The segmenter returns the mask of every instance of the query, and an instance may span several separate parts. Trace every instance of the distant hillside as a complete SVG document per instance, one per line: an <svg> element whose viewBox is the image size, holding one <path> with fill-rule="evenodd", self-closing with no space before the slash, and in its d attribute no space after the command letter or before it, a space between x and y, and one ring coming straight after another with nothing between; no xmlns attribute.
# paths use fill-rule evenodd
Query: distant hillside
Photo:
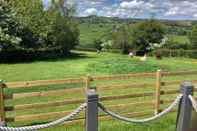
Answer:
<svg viewBox="0 0 197 131"><path fill-rule="evenodd" d="M80 23L86 23L97 24L99 23L112 24L128 23L135 23L143 20L137 19L121 19L117 17L110 17L94 16L89 16L87 17L80 17L76 18L78 19Z"/></svg>
<svg viewBox="0 0 197 131"><path fill-rule="evenodd" d="M148 20L146 19L122 19L115 17L107 17L93 16L90 16L86 17L78 17L80 33L80 46L83 47L88 47L92 48L93 46L93 44L96 39L100 39L107 36L112 30L115 27L121 24L133 24L137 23ZM165 25L166 25L167 33L167 35L173 37L179 43L183 42L183 37L184 39L184 41L188 41L187 36L188 33L191 29L193 24L197 23L196 21L179 20L175 21L167 20L158 20Z"/></svg>
<svg viewBox="0 0 197 131"><path fill-rule="evenodd" d="M94 16L80 17L76 18L78 19L80 23L93 23L91 24L106 23L116 24L125 23L136 23L138 22L148 20L146 19L134 19L132 18L128 19L124 19L116 17L108 17L98 16L92 15ZM172 26L187 27L187 28L192 26L192 24L197 23L197 21L183 20L158 20L161 22L167 25Z"/></svg>

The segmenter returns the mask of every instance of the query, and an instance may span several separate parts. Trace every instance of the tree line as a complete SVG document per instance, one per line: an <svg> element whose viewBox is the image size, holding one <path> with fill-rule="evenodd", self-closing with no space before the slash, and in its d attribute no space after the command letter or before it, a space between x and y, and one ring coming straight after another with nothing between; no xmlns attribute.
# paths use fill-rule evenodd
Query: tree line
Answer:
<svg viewBox="0 0 197 131"><path fill-rule="evenodd" d="M155 50L164 48L167 49L175 49L196 50L197 48L197 24L193 24L193 25L189 31L189 29L185 30L185 26L184 28L178 27L177 26L173 29L169 29L172 28L172 27L160 21L153 18L151 18L151 19L138 22L139 23L129 24L127 23L116 25L110 33L109 32L103 37L96 40L95 40L94 44L96 49L99 50L117 50L117 49L121 51L121 53L126 54L132 51L133 52L142 52L142 54L150 52ZM188 42L184 42L180 43L176 42L170 36L169 38L170 34L172 36L184 36L189 39L189 44Z"/></svg>

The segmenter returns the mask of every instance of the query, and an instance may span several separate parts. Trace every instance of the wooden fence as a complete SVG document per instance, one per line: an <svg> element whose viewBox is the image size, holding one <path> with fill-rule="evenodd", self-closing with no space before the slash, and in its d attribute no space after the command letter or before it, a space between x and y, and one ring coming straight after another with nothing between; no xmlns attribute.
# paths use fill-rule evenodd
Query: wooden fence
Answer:
<svg viewBox="0 0 197 131"><path fill-rule="evenodd" d="M162 87L167 86L178 86L182 80L177 80L169 81L164 79L167 77L174 77L179 76L184 77L188 76L194 79L190 80L197 85L197 71L167 72L163 72L159 70L155 73L141 73L120 75L106 76L91 76L89 75L83 78L79 78L56 80L41 80L37 81L15 82L0 82L0 120L7 123L10 122L16 122L35 121L40 120L44 122L62 117L68 114L72 111L70 108L55 112L53 111L63 106L72 106L80 104L84 102L86 98L72 98L60 100L53 100L54 97L66 96L68 94L85 94L86 89L91 87L93 82L111 81L109 80L116 81L138 78L150 78L154 79L154 82L142 82L121 84L101 85L98 84L96 90L99 92L103 92L112 91L112 89L124 90L129 89L144 89L144 92L134 92L126 94L113 95L113 94L106 96L102 96L98 99L103 102L109 102L107 107L113 110L124 109L130 107L143 107L143 111L130 111L120 113L129 117L137 117L149 115L153 115L155 113L159 113L162 109L163 105L171 103L174 99L162 99L162 96L167 95L174 95L179 92L179 88L167 89L168 88L162 89ZM40 88L44 86L55 86L60 84L65 85L70 84L83 84L79 89L75 87L79 85L76 85L72 88L54 89L38 91L27 92L23 92L24 89L33 89ZM65 124L71 124L81 122L84 120L84 112L79 117L71 121ZM134 99L138 102L117 103L112 101L122 101L128 99ZM112 118L104 114L99 114L99 119L108 120ZM50 108L54 109L43 113L36 113L30 110L46 110ZM47 99L43 102L38 101L36 102L30 100L35 98L39 99L44 98L49 98L47 101ZM138 98L146 98L153 97L152 101L149 99L141 101L137 101ZM26 113L24 114L15 115L17 111ZM21 104L21 101L26 101L26 104ZM14 90L14 93L9 94L8 92ZM150 91L146 91L145 89L151 89ZM149 108L144 111L145 107ZM27 103L28 99L31 103Z"/></svg>

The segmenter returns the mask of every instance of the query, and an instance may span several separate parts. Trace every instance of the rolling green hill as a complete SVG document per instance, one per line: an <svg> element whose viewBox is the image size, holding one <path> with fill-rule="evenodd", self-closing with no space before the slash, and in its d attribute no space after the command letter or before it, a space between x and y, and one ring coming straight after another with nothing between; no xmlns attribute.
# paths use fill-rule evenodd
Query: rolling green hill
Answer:
<svg viewBox="0 0 197 131"><path fill-rule="evenodd" d="M102 17L94 16L90 16L88 17L84 17L78 18L79 23L80 37L80 45L78 46L85 48L92 48L94 47L93 44L95 40L100 39L107 36L117 25L126 24L133 24L138 23L142 21L145 21L145 19L122 19L116 18ZM166 31L168 37L173 38L174 41L181 44L184 43L189 43L189 40L187 35L189 31L190 31L192 26L195 22L193 21L176 21L162 20L158 20L165 25L167 30Z"/></svg>

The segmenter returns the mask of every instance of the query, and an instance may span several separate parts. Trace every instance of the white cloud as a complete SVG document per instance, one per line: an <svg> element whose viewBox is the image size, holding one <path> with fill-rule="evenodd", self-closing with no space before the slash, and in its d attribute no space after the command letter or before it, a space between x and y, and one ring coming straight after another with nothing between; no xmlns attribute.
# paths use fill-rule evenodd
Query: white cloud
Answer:
<svg viewBox="0 0 197 131"><path fill-rule="evenodd" d="M172 16L177 15L179 11L179 7L173 7L175 8L171 8L163 15L168 16Z"/></svg>
<svg viewBox="0 0 197 131"><path fill-rule="evenodd" d="M173 19L178 17L181 18L197 18L197 0L111 0L113 1L107 0L76 0L78 3L78 15L81 16L95 15L113 17L129 18L136 17L147 18L148 16L149 18L152 13L156 14L156 17L163 18L171 18Z"/></svg>
<svg viewBox="0 0 197 131"><path fill-rule="evenodd" d="M197 18L197 14L194 14L193 17Z"/></svg>
<svg viewBox="0 0 197 131"><path fill-rule="evenodd" d="M121 8L125 8L129 9L134 8L138 8L145 2L141 1L134 0L129 2L125 1L121 2L120 5Z"/></svg>
<svg viewBox="0 0 197 131"><path fill-rule="evenodd" d="M91 15L97 15L98 12L97 9L93 8L89 8L84 11L84 15L88 16Z"/></svg>

